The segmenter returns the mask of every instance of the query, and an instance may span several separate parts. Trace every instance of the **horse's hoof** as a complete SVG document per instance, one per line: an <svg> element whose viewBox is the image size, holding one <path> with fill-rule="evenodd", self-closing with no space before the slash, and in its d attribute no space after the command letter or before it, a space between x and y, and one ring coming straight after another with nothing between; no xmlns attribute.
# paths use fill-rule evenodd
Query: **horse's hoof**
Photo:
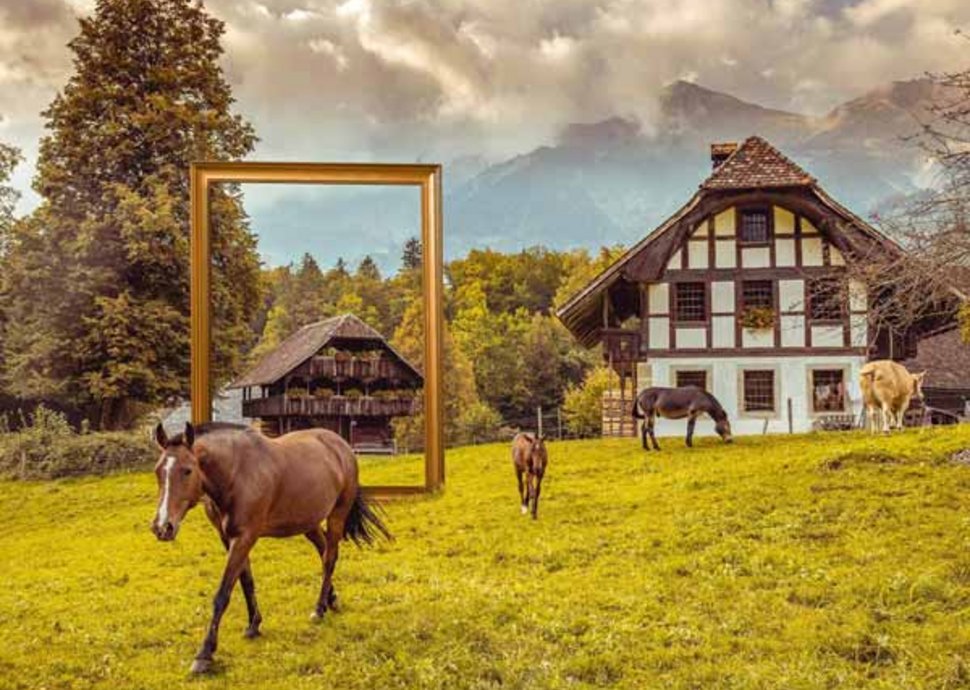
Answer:
<svg viewBox="0 0 970 690"><path fill-rule="evenodd" d="M244 633L244 637L248 639L254 639L259 638L261 634L258 628L253 628L251 627L246 629Z"/></svg>
<svg viewBox="0 0 970 690"><path fill-rule="evenodd" d="M524 515L528 512L528 510L527 506L521 506L521 514Z"/></svg>
<svg viewBox="0 0 970 690"><path fill-rule="evenodd" d="M315 611L310 614L310 620L315 623L322 622L324 618L324 612Z"/></svg>
<svg viewBox="0 0 970 690"><path fill-rule="evenodd" d="M211 671L212 667L212 660L210 659L196 658L193 662L191 668L191 674L205 674Z"/></svg>

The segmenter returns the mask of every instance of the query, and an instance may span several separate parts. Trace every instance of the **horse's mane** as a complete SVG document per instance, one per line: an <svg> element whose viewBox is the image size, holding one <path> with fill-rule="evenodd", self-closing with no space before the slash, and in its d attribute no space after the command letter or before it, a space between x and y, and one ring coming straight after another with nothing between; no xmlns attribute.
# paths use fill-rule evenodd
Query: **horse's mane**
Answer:
<svg viewBox="0 0 970 690"><path fill-rule="evenodd" d="M254 431L252 427L236 423L215 421L193 426L196 440L197 439L210 433L220 431ZM168 443L169 446L176 446L184 444L184 432L181 432L169 438Z"/></svg>
<svg viewBox="0 0 970 690"><path fill-rule="evenodd" d="M725 411L717 399L709 392L705 390L701 391L711 404L712 409L717 416L717 419L722 419L727 416Z"/></svg>

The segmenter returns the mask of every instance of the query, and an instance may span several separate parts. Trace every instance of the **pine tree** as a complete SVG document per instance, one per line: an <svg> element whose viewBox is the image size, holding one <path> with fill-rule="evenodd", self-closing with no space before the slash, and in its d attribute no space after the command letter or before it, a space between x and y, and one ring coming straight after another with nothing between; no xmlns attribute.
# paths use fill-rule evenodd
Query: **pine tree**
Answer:
<svg viewBox="0 0 970 690"><path fill-rule="evenodd" d="M423 257L422 247L418 238L412 236L405 243L402 254L402 269L406 271L413 271L421 268Z"/></svg>
<svg viewBox="0 0 970 690"><path fill-rule="evenodd" d="M14 219L14 208L20 196L18 191L8 184L17 165L23 160L19 149L6 144L0 143L0 242L6 238Z"/></svg>
<svg viewBox="0 0 970 690"><path fill-rule="evenodd" d="M186 391L188 380L189 303L188 164L195 159L237 160L251 151L256 139L252 127L232 112L231 90L218 64L224 25L191 0L99 0L92 16L80 19L80 33L69 45L74 55L75 72L44 114L50 133L42 140L35 189L44 198L41 207L13 238L5 268L10 274L3 306L9 317L5 331L6 379L13 391L22 396L51 398L80 407L95 407L101 427L120 427L130 422L138 403L153 403ZM212 192L212 256L213 373L218 381L232 374L252 340L250 325L261 304L257 242L248 227L238 191L230 187Z"/></svg>

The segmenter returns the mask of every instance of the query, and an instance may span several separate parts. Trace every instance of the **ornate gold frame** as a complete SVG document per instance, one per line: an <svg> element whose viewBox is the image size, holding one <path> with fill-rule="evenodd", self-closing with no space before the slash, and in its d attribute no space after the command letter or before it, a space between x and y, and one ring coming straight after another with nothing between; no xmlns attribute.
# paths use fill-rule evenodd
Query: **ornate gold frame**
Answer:
<svg viewBox="0 0 970 690"><path fill-rule="evenodd" d="M211 341L210 305L210 273L211 267L208 187L213 183L276 183L354 185L411 185L421 187L421 232L423 252L422 277L425 312L424 403L426 429L424 486L366 486L368 493L380 496L396 496L425 493L440 488L444 482L442 371L443 278L441 166L429 164L394 164L246 162L197 162L190 165L191 257L191 408L193 423L209 422L211 415L210 361Z"/></svg>

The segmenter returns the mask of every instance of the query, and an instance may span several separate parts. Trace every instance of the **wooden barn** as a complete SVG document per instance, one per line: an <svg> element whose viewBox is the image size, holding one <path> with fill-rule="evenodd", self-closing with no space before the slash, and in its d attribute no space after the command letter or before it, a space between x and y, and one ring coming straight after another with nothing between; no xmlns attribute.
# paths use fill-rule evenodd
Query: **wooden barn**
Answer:
<svg viewBox="0 0 970 690"><path fill-rule="evenodd" d="M253 368L230 385L243 391L243 416L260 420L264 432L274 435L305 428L326 428L338 432L359 452L389 453L395 450L391 420L395 417L415 415L420 409L420 390L423 385L423 377L416 368L390 346L382 335L354 315L346 314L304 326L263 357Z"/></svg>
<svg viewBox="0 0 970 690"><path fill-rule="evenodd" d="M829 196L812 176L760 137L751 137L740 144L715 144L711 150L713 169L685 205L571 298L557 313L563 324L586 346L602 345L604 359L616 375L616 385L604 401L605 434L626 436L636 432L630 413L636 393L647 386L697 385L712 392L724 404L736 435L808 430L827 417L857 418L862 408L858 372L868 359L916 357L918 340L928 332L954 326L952 322L923 323L905 333L874 328L868 319L872 294L847 271L852 262L879 255L899 256L901 247ZM657 435L683 434L683 423L660 420ZM713 433L709 419L698 422L698 433Z"/></svg>

